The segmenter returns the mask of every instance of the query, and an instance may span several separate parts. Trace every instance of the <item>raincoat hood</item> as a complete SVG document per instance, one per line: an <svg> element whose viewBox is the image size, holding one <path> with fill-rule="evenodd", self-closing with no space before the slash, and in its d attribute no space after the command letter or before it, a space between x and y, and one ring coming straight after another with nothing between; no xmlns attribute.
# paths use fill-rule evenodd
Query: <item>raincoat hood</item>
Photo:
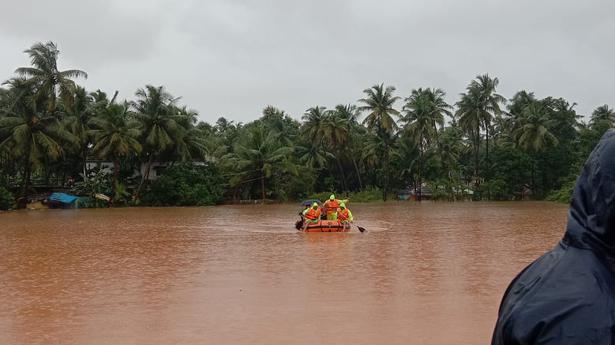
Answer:
<svg viewBox="0 0 615 345"><path fill-rule="evenodd" d="M568 245L579 248L592 250L600 257L608 259L615 264L615 130L610 130L604 135L587 160L577 181L573 194L573 198L569 212L566 232L563 242Z"/></svg>
<svg viewBox="0 0 615 345"><path fill-rule="evenodd" d="M575 186L565 235L561 243L526 267L511 283L504 294L492 340L492 345L529 344L556 345L576 345L580 344L615 345L615 131L608 131L602 138L587 160Z"/></svg>

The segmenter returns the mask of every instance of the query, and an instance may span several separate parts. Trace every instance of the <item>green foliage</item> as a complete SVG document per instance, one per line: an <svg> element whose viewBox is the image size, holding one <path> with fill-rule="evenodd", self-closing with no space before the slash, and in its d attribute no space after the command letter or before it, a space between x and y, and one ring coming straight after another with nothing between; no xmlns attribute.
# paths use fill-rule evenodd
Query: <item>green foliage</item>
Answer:
<svg viewBox="0 0 615 345"><path fill-rule="evenodd" d="M351 203L353 202L357 203L358 202L369 202L382 201L382 190L378 188L374 187L369 187L364 190L359 192L349 193L348 199Z"/></svg>
<svg viewBox="0 0 615 345"><path fill-rule="evenodd" d="M89 174L88 178L76 183L72 190L73 193L77 195L87 197L82 200L80 200L77 206L80 208L94 208L107 207L108 203L103 200L96 199L95 194L102 194L108 196L112 196L112 185L111 176L106 172L101 169L101 170L94 171Z"/></svg>
<svg viewBox="0 0 615 345"><path fill-rule="evenodd" d="M550 201L565 203L570 203L572 200L573 193L576 182L576 179L572 179L567 182L563 184L561 188L555 190L548 195L546 199Z"/></svg>
<svg viewBox="0 0 615 345"><path fill-rule="evenodd" d="M204 166L198 166L190 164L178 164L165 170L164 175L153 182L151 186L143 196L142 201L143 205L162 206L198 206L213 205L221 201L224 191L224 181L216 167L211 164Z"/></svg>
<svg viewBox="0 0 615 345"><path fill-rule="evenodd" d="M0 210L8 210L12 208L14 204L14 200L15 201L13 196L7 189L2 186L0 186Z"/></svg>
<svg viewBox="0 0 615 345"><path fill-rule="evenodd" d="M216 203L222 198L235 201L243 199L292 200L314 196L325 199L332 189L359 202L386 198L389 191L429 186L434 199L457 200L468 198L462 191L474 190L473 199L512 200L528 196L538 199L568 200L575 176L586 158L605 132L615 126L615 111L607 105L598 106L587 123L580 122L574 103L555 97L538 98L531 92L522 90L511 97L504 112L505 98L497 93L499 79L486 74L478 76L470 82L453 107L446 104L444 91L437 88L414 88L400 107L395 87L377 84L363 91L363 97L354 104L338 104L331 108L317 105L306 110L300 122L282 110L270 105L263 109L261 117L244 125L221 117L214 123L199 122L197 113L184 105L164 87L148 85L137 90L132 100L117 102L117 93L109 98L103 91L88 92L74 81L87 75L81 70L58 70L59 49L53 42L35 44L26 52L32 64L17 69L16 75L0 87L0 173L10 176L10 191L24 196L55 180L59 187L70 176L85 174L88 160L96 159L113 166L112 176L93 176L89 181L79 181L76 187L88 207L107 203L93 199L97 192L112 196L114 205L124 205L134 198L137 205L142 191L147 191L147 203L158 205L195 205ZM215 183L182 162L215 164ZM175 167L152 184L148 179L151 168L159 165ZM191 177L201 182L196 190L192 185Z"/></svg>

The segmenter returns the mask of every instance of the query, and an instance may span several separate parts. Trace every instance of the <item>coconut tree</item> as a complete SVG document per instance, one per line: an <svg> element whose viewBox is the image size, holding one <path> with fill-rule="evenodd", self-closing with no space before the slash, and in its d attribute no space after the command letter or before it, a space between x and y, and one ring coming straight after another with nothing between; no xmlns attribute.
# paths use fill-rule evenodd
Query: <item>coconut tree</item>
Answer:
<svg viewBox="0 0 615 345"><path fill-rule="evenodd" d="M6 82L9 86L8 93L10 100L10 105L3 109L4 116L0 117L0 151L5 150L11 153L14 159L23 159L23 175L21 195L26 198L29 190L32 171L46 159L56 160L62 156L64 152L64 143L75 144L75 137L62 125L58 114L50 112L43 102L37 96L37 90L32 83L23 78L16 78Z"/></svg>
<svg viewBox="0 0 615 345"><path fill-rule="evenodd" d="M452 115L451 110L451 106L447 104L444 98L446 94L440 89L425 89L419 88L412 91L411 95L405 99L405 104L403 108L405 115L402 120L405 124L405 128L408 132L415 140L419 150L418 179L418 200L421 201L422 172L424 165L424 159L426 150L433 141L437 139L438 131L438 125L441 129L444 125L444 117Z"/></svg>
<svg viewBox="0 0 615 345"><path fill-rule="evenodd" d="M476 76L478 77L471 82L471 87L477 89L480 98L481 112L481 119L482 125L485 131L485 142L487 166L489 166L489 144L491 125L494 117L501 114L500 104L504 103L506 99L498 93L496 93L499 82L498 78L491 78L488 74Z"/></svg>
<svg viewBox="0 0 615 345"><path fill-rule="evenodd" d="M77 141L77 147L78 155L81 160L84 179L87 180L86 164L89 147L91 143L91 139L89 131L89 120L97 114L92 109L93 98L81 87L77 87L76 91L73 97L74 99L72 107L66 109L66 116L64 120L67 128L75 137Z"/></svg>
<svg viewBox="0 0 615 345"><path fill-rule="evenodd" d="M516 147L531 155L533 160L531 176L532 188L535 188L535 169L537 162L537 154L544 151L548 146L554 146L558 144L558 139L549 131L550 121L545 105L540 101L534 101L526 106L523 110L513 132L513 136Z"/></svg>
<svg viewBox="0 0 615 345"><path fill-rule="evenodd" d="M175 120L178 126L171 155L174 159L178 159L181 161L188 161L197 159L202 160L212 156L213 152L209 152L209 147L204 133L196 126L198 113L196 111L188 109L184 106L175 110L176 118Z"/></svg>
<svg viewBox="0 0 615 345"><path fill-rule="evenodd" d="M58 95L67 108L72 107L73 99L76 89L76 83L71 79L80 77L87 78L87 74L83 71L76 69L72 69L60 71L57 65L58 56L60 52L55 43L51 42L34 44L30 49L23 51L30 56L32 67L19 67L15 72L20 76L27 78L28 82L34 84L36 88L36 97L45 100L47 111L51 112L55 110Z"/></svg>
<svg viewBox="0 0 615 345"><path fill-rule="evenodd" d="M612 128L615 124L615 111L606 104L595 109L592 113L590 120L590 128L595 129L601 132L600 134L610 128Z"/></svg>
<svg viewBox="0 0 615 345"><path fill-rule="evenodd" d="M341 161L342 152L348 141L349 134L346 122L343 118L337 116L336 110L327 111L325 119L322 124L323 141L335 152L335 159L341 178L342 185L344 190L348 191L346 177Z"/></svg>
<svg viewBox="0 0 615 345"><path fill-rule="evenodd" d="M277 169L281 169L288 163L289 157L293 151L292 147L281 145L279 136L280 134L273 131L267 131L262 123L258 123L250 127L246 128L245 136L241 142L236 144L234 148L234 152L225 156L227 164L233 168L236 173L231 180L231 185L237 185L253 181L260 181L261 197L264 203L266 196L266 179L272 176L273 172Z"/></svg>
<svg viewBox="0 0 615 345"><path fill-rule="evenodd" d="M393 95L396 87L390 86L385 87L381 84L364 90L366 97L358 100L362 104L358 109L363 112L367 112L367 115L363 122L368 128L378 131L382 131L392 135L398 128L395 117L399 116L399 112L394 108L394 103L400 98Z"/></svg>
<svg viewBox="0 0 615 345"><path fill-rule="evenodd" d="M363 190L363 186L360 172L358 166L356 157L360 154L352 150L357 145L353 145L354 137L358 134L359 130L358 118L360 114L356 106L354 105L340 105L335 106L334 116L341 120L346 130L347 134L345 139L345 143L342 148L350 158L353 164L353 165L359 186L359 190Z"/></svg>
<svg viewBox="0 0 615 345"><path fill-rule="evenodd" d="M395 102L400 98L393 95L396 87L390 86L385 87L381 84L364 90L365 97L357 101L361 104L358 108L359 111L367 113L367 115L363 122L364 125L378 136L384 145L382 160L384 176L383 195L383 200L386 201L389 184L389 169L391 148L395 140L396 131L399 129L395 118L399 116L399 112L394 107Z"/></svg>
<svg viewBox="0 0 615 345"><path fill-rule="evenodd" d="M135 195L135 200L138 200L140 194L146 180L148 180L152 164L155 158L160 156L164 152L173 148L176 139L179 134L179 129L176 121L177 117L174 113L174 106L178 99L174 97L161 86L155 87L151 85L146 85L146 87L137 90L136 95L137 99L131 103L132 106L136 112L136 119L141 122L141 137L140 141L143 145L143 149L142 153L147 160L146 167Z"/></svg>
<svg viewBox="0 0 615 345"><path fill-rule="evenodd" d="M95 117L91 118L88 124L91 128L89 134L93 137L95 145L92 148L92 153L102 159L107 159L112 161L114 166L113 183L113 189L116 190L119 180L120 160L130 157L135 156L141 152L142 146L139 141L141 133L141 124L129 113L129 104L117 104L113 103L108 105L105 110Z"/></svg>
<svg viewBox="0 0 615 345"><path fill-rule="evenodd" d="M466 93L461 93L461 99L456 104L458 109L456 115L459 121L459 125L466 131L472 139L473 143L475 158L475 165L474 169L475 181L477 188L479 184L479 158L481 135L481 127L485 132L486 158L487 166L489 166L489 142L491 127L491 123L495 115L501 114L500 104L505 102L505 98L495 92L499 82L498 78L492 78L486 75L480 75L467 86Z"/></svg>
<svg viewBox="0 0 615 345"><path fill-rule="evenodd" d="M325 122L327 119L328 115L325 107L319 106L315 106L306 110L305 114L302 116L303 122L304 120L301 130L302 137L312 144L317 146L322 144L324 136L324 132Z"/></svg>

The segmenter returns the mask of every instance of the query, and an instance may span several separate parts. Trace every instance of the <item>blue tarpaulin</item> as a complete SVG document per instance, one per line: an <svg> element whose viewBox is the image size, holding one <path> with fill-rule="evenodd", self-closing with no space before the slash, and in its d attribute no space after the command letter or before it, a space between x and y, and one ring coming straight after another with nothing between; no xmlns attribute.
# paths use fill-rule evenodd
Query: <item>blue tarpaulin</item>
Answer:
<svg viewBox="0 0 615 345"><path fill-rule="evenodd" d="M79 198L76 196L64 193L53 193L49 196L48 200L54 202L59 202L65 204L71 204L77 200Z"/></svg>

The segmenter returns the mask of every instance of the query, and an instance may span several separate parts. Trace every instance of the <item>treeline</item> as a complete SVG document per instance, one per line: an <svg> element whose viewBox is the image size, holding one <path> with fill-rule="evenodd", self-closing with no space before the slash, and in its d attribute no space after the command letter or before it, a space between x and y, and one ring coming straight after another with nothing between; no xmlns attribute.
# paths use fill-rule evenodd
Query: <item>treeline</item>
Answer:
<svg viewBox="0 0 615 345"><path fill-rule="evenodd" d="M54 43L36 43L27 51L32 66L19 68L0 90L0 187L0 205L9 191L18 198L33 194L37 185L63 184L71 177L75 179L75 189L85 194L104 193L119 203L139 203L163 205L216 203L224 200L267 199L278 200L299 199L323 192L376 194L386 200L399 191L440 199L510 200L525 198L567 200L582 162L604 132L615 124L615 112L606 105L596 108L586 124L569 102L561 98L538 98L530 91L520 91L508 100L497 92L498 79L483 74L471 81L455 104L447 104L443 89L417 88L403 98L393 86L377 85L366 89L355 104L338 105L329 109L318 105L307 109L300 122L274 106L267 106L259 119L245 124L220 118L214 123L199 122L197 114L161 86L148 85L138 90L131 101L119 101L117 92L110 97L102 91L88 92L75 81L88 76L81 70L57 70L58 52ZM87 162L94 160L113 162L112 174L87 169ZM153 165L167 166L167 178L150 182L148 178ZM191 181L200 181L197 188L191 188Z"/></svg>

